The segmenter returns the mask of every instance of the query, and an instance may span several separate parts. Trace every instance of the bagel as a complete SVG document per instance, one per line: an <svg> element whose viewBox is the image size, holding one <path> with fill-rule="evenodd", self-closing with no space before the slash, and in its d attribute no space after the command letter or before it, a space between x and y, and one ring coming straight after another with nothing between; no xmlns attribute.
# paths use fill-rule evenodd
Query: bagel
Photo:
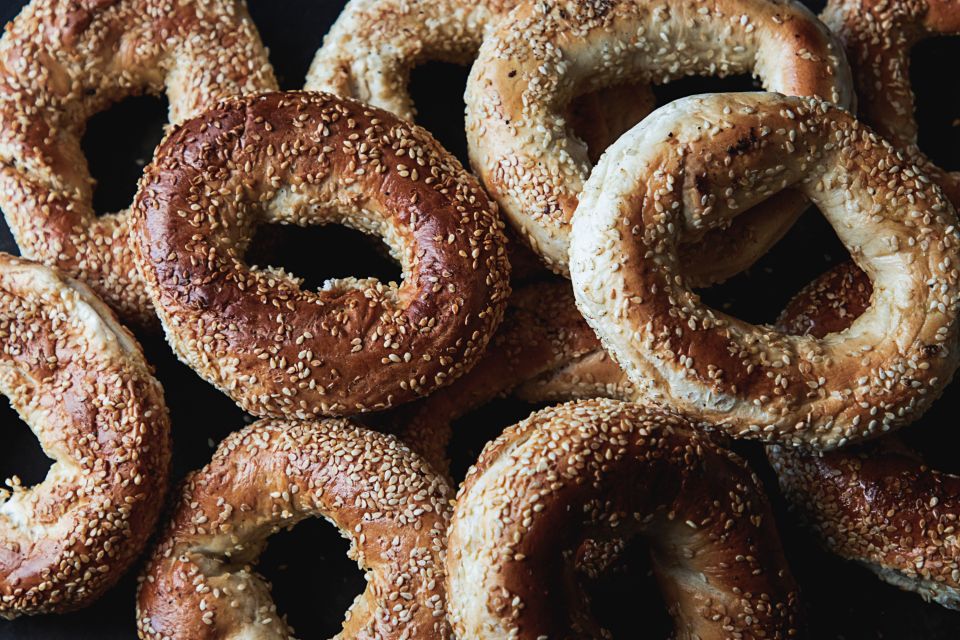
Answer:
<svg viewBox="0 0 960 640"><path fill-rule="evenodd" d="M613 0L606 2L553 0L520 4L483 43L466 85L467 135L471 164L510 220L554 271L567 273L570 221L592 166L585 146L569 134L563 109L575 94L627 83L663 83L692 74L726 75L753 72L767 89L795 95L817 96L848 107L852 99L852 84L843 51L826 28L801 4L787 0ZM787 231L808 204L798 193L787 190L737 222L734 229L716 230L704 239L700 229L685 230L684 272L691 280L704 284L716 282L747 268Z"/></svg>
<svg viewBox="0 0 960 640"><path fill-rule="evenodd" d="M271 534L309 517L323 517L335 524L351 543L349 555L366 571L367 587L350 608L338 638L449 639L445 608L443 552L450 512L447 483L396 439L361 428L345 420L333 419L317 423L261 420L225 439L206 467L188 475L174 511L143 574L137 598L137 624L140 637L149 640L248 638L286 640L293 635L271 598L268 585L252 568Z"/></svg>
<svg viewBox="0 0 960 640"><path fill-rule="evenodd" d="M917 453L911 450L893 435L868 446L817 455L794 449L770 447L767 453L778 475L782 489L801 517L812 527L821 543L835 555L860 563L887 582L952 609L960 609L960 551L954 533L960 516L960 477L928 467ZM793 299L777 322L784 331L821 336L845 329L870 306L871 285L865 274L852 263L845 263L821 276Z"/></svg>
<svg viewBox="0 0 960 640"><path fill-rule="evenodd" d="M170 455L169 422L162 389L152 375L138 343L88 287L47 267L0 253L0 390L36 435L46 455L54 461L42 483L24 488L16 478L7 481L12 490L2 490L0 503L0 618L70 611L90 604L117 582L147 542L163 505Z"/></svg>
<svg viewBox="0 0 960 640"><path fill-rule="evenodd" d="M176 129L157 150L154 161L145 171L135 203L134 250L141 273L173 349L182 360L254 416L307 418L385 409L425 394L454 380L478 358L501 319L510 285L502 226L495 209L474 179L427 132L383 111L332 95L293 92L267 94L227 102ZM243 256L258 222L302 225L340 223L383 238L404 270L401 284L354 278L328 280L319 291L303 290L295 277L278 269L247 266Z"/></svg>
<svg viewBox="0 0 960 640"><path fill-rule="evenodd" d="M143 93L167 94L170 122L177 123L199 113L226 97L277 88L263 45L241 0L197 0L185 3L165 0L111 0L92 2L69 0L32 0L6 28L0 42L0 207L23 255L58 268L87 284L125 320L143 325L157 322L129 247L131 217L129 210L98 217L93 208L94 185L80 144L87 121L94 114L127 97Z"/></svg>
<svg viewBox="0 0 960 640"><path fill-rule="evenodd" d="M910 52L914 45L925 39L940 36L960 35L960 4L952 0L829 0L821 18L833 31L844 45L852 69L861 119L900 150L925 174L937 182L955 207L960 207L960 172L943 170L920 150L917 144L918 128L914 115L915 98L910 79Z"/></svg>
<svg viewBox="0 0 960 640"><path fill-rule="evenodd" d="M327 34L308 71L305 90L324 91L356 99L392 112L409 121L414 121L415 109L408 87L410 74L414 66L430 61L443 61L467 66L473 62L485 36L490 33L499 20L518 4L519 0L486 0L479 2L460 0L422 0L412 3L402 0L349 0ZM655 105L649 85L614 87L575 98L568 111L576 134L581 136L595 158L622 133L649 113Z"/></svg>
<svg viewBox="0 0 960 640"><path fill-rule="evenodd" d="M882 434L916 420L940 394L958 366L957 329L960 248L956 213L937 187L899 156L892 147L840 108L817 100L764 93L716 94L679 100L662 108L617 141L591 175L572 223L570 265L577 305L606 348L644 395L730 436L827 449ZM817 204L874 286L870 308L845 331L822 338L788 335L771 327L757 327L702 305L677 268L676 245L685 228L712 228L785 187L798 189Z"/></svg>
<svg viewBox="0 0 960 640"><path fill-rule="evenodd" d="M735 454L718 446L680 418L612 400L590 400L544 409L509 429L486 447L459 490L449 531L446 561L449 616L457 638L524 638L605 637L587 611L573 575L573 553L584 540L642 536L649 540L654 570L676 624L676 638L707 640L733 638L791 638L800 633L798 592L782 550L768 502L758 480Z"/></svg>

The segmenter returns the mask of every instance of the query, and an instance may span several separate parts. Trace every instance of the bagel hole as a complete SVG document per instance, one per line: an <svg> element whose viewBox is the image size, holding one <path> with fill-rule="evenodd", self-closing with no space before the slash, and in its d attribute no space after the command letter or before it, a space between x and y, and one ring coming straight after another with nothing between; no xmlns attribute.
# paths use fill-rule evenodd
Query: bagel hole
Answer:
<svg viewBox="0 0 960 640"><path fill-rule="evenodd" d="M956 406L948 399L960 397L960 379L955 378L945 389L942 397L934 403L922 418L898 432L903 442L919 454L925 464L934 469L955 475L960 475L960 462L952 446L956 441L956 428L955 424ZM951 446L943 446L947 443Z"/></svg>
<svg viewBox="0 0 960 640"><path fill-rule="evenodd" d="M915 96L915 119L918 124L918 146L935 164L947 170L954 171L960 170L960 121L960 84L944 80L944 73L949 71L943 68L944 61L960 60L960 36L943 36L924 40L916 44L912 50L910 62L910 77Z"/></svg>
<svg viewBox="0 0 960 640"><path fill-rule="evenodd" d="M827 220L816 208L811 206L777 244L749 268L722 283L709 287L695 290L705 304L732 316L754 324L773 324L791 299L804 287L833 266L850 259L850 255Z"/></svg>
<svg viewBox="0 0 960 640"><path fill-rule="evenodd" d="M612 144L617 138L638 123L646 113L682 97L705 93L755 91L763 89L759 82L748 74L735 74L724 77L700 76L689 76L666 83L652 86L652 97L642 88L620 85L612 86L597 94L588 93L576 97L571 103L568 115L569 128L575 136L586 143L590 159L596 163L608 144ZM638 112L624 114L617 122L606 123L609 128L599 127L595 120L603 117L604 104L609 104L610 100L628 100L632 92L641 105L631 105ZM597 97L603 105L594 102Z"/></svg>
<svg viewBox="0 0 960 640"><path fill-rule="evenodd" d="M674 625L653 573L649 544L641 537L634 537L623 548L613 566L593 578L582 578L581 582L589 599L591 611L599 625L609 632L612 640L622 640L638 637L638 616L642 616L642 637L647 638L671 638L674 630ZM640 607L627 603L644 603ZM628 599L623 594L630 594Z"/></svg>
<svg viewBox="0 0 960 640"><path fill-rule="evenodd" d="M684 97L708 93L730 93L741 92L764 91L760 81L749 74L733 74L722 77L714 76L688 76L676 79L666 83L652 85L657 107L664 105Z"/></svg>
<svg viewBox="0 0 960 640"><path fill-rule="evenodd" d="M280 3L273 0L251 0L247 3L250 15L268 52L268 56L281 90L297 90L303 88L307 71L315 53L321 46L325 35L340 13L342 3L317 2L313 0L284 0ZM291 25L302 25L307 28L291 28Z"/></svg>
<svg viewBox="0 0 960 640"><path fill-rule="evenodd" d="M394 282L399 283L402 278L402 268L391 256L388 246L377 237L337 224L317 225L304 227L278 224L264 224L258 226L245 257L246 262L253 268L280 268L302 280L301 287L306 290L320 290L328 279L352 277L361 278L376 278L383 283Z"/></svg>
<svg viewBox="0 0 960 640"><path fill-rule="evenodd" d="M467 144L463 118L465 107L464 95L469 68L451 63L435 61L429 61L412 69L409 85L410 94L416 106L416 122L430 132L445 148L456 156L464 166L468 166Z"/></svg>
<svg viewBox="0 0 960 640"><path fill-rule="evenodd" d="M3 484L2 489L9 490L11 484L18 484L26 488L42 483L53 462L45 453L38 439L30 427L20 416L5 397L0 403L0 423L5 424L4 437L4 447L0 447L0 480Z"/></svg>
<svg viewBox="0 0 960 640"><path fill-rule="evenodd" d="M152 159L153 153L164 135L164 128L168 121L168 104L165 97L145 95L125 98L90 118L81 142L81 148L86 158L90 174L95 181L93 197L93 209L97 216L118 212L130 206L137 189L137 183L145 167Z"/></svg>
<svg viewBox="0 0 960 640"><path fill-rule="evenodd" d="M322 518L306 518L291 528L272 535L257 564L257 570L271 585L271 592L279 612L296 632L297 637L331 638L341 630L345 614L355 599L366 587L365 575L347 555L350 542L341 536L338 529Z"/></svg>
<svg viewBox="0 0 960 640"><path fill-rule="evenodd" d="M512 397L504 397L495 399L457 419L451 424L452 434L448 448L451 475L457 484L463 480L469 467L477 460L485 445L500 435L506 428L519 422L534 412L552 403L531 404Z"/></svg>

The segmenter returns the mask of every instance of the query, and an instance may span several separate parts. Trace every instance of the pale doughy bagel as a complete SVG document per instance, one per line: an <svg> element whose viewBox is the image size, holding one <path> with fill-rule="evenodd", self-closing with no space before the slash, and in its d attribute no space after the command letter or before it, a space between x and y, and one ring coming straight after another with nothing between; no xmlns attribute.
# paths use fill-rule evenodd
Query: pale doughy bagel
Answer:
<svg viewBox="0 0 960 640"><path fill-rule="evenodd" d="M940 190L891 147L845 111L817 100L760 93L710 95L680 100L663 107L617 141L591 175L572 223L570 266L578 307L635 385L646 396L733 436L828 449L883 433L914 421L938 396L957 368L957 305L960 298L960 239L955 212ZM874 285L870 308L845 331L822 338L787 335L769 327L757 327L702 305L677 269L676 246L685 229L711 228L787 186L800 190L817 204Z"/></svg>
<svg viewBox="0 0 960 640"><path fill-rule="evenodd" d="M662 83L689 75L756 74L767 89L793 95L816 96L849 107L853 87L842 49L825 27L799 3L783 0L614 0L610 1L548 0L519 5L483 44L467 84L467 131L471 163L504 212L554 271L567 272L570 219L592 166L585 145L570 134L564 110L575 94L630 82ZM786 190L725 232L716 231L704 240L698 229L685 229L684 240L693 241L685 258L686 276L702 283L720 280L747 267L781 237L808 203L797 194Z"/></svg>
<svg viewBox="0 0 960 640"><path fill-rule="evenodd" d="M92 205L94 184L80 145L88 118L127 97L144 93L167 94L170 121L175 124L202 112L224 98L277 88L266 52L241 0L99 0L91 3L72 0L32 0L7 27L0 41L0 207L23 255L57 267L87 284L124 319L141 324L156 323L155 316L129 246L131 218L129 210L97 217Z"/></svg>
<svg viewBox="0 0 960 640"><path fill-rule="evenodd" d="M438 471L449 473L448 447L451 440L453 422L511 390L581 356L599 350L599 342L576 308L569 282L534 283L519 290L510 298L504 320L483 355L473 368L452 384L412 405L395 418L400 422L399 435L411 447L431 463Z"/></svg>
<svg viewBox="0 0 960 640"><path fill-rule="evenodd" d="M138 343L88 287L45 266L0 253L0 391L34 432L52 464L43 482L27 489L14 479L11 491L0 491L0 617L68 611L90 604L118 581L148 541L164 502L170 454L169 420L160 385L153 377Z"/></svg>

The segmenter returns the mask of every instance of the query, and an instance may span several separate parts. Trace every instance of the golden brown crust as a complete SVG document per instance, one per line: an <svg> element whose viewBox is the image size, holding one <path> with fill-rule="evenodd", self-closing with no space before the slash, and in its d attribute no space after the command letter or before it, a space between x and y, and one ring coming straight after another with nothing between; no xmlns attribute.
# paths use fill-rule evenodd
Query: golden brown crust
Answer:
<svg viewBox="0 0 960 640"><path fill-rule="evenodd" d="M770 509L759 482L740 459L697 432L678 417L611 400L590 400L544 409L510 429L486 447L458 493L448 539L447 578L450 616L456 635L463 638L601 638L597 623L588 615L572 573L574 553L584 539L643 536L650 541L655 571L677 628L677 637L686 640L793 638L798 634L799 606L796 587L783 554Z"/></svg>
<svg viewBox="0 0 960 640"><path fill-rule="evenodd" d="M823 25L798 2L751 0L657 0L652 2L553 0L519 5L484 42L470 75L466 91L468 143L472 165L511 221L556 272L567 272L569 223L592 165L585 145L570 134L564 109L574 95L614 84L663 82L693 74L726 75L745 72L757 74L767 89L795 95L817 96L849 107L853 87L842 49ZM687 273L703 282L717 281L738 271L764 253L785 232L807 204L803 197L785 192L750 219L742 218L727 234L717 232L688 253ZM687 229L685 241L701 240L697 229Z"/></svg>
<svg viewBox="0 0 960 640"><path fill-rule="evenodd" d="M323 517L335 524L351 542L350 555L367 572L368 586L348 612L340 637L421 640L449 639L445 610L444 567L445 534L450 515L449 488L443 479L395 439L338 419L313 423L263 419L225 439L207 466L187 476L172 516L145 571L138 594L138 631L141 638L154 640L237 638L287 640L292 633L270 597L268 585L252 569L271 534L309 517Z"/></svg>
<svg viewBox="0 0 960 640"><path fill-rule="evenodd" d="M818 100L765 93L711 94L679 100L658 110L614 144L590 177L572 224L570 266L578 307L633 383L648 397L735 437L828 449L878 435L914 421L937 398L957 368L960 238L955 210L937 189L889 145L843 110ZM826 339L788 335L773 328L752 325L702 305L677 267L675 245L684 228L712 228L788 185L799 189L819 206L860 266L869 272L875 290L871 306L849 330Z"/></svg>
<svg viewBox="0 0 960 640"><path fill-rule="evenodd" d="M909 66L910 51L915 44L927 38L960 34L960 3L955 0L830 0L821 17L844 44L853 72L861 118L900 150L927 175L939 184L955 207L960 207L960 172L948 172L934 164L917 146L918 127L914 117L915 98L910 81Z"/></svg>
<svg viewBox="0 0 960 640"><path fill-rule="evenodd" d="M421 396L454 380L477 360L500 321L509 290L505 244L496 210L474 179L425 131L383 111L332 95L295 92L269 94L227 102L178 128L161 146L143 177L135 203L134 245L140 269L174 351L201 375L254 415L305 418L384 409ZM279 270L246 265L243 255L257 223L307 224L342 223L383 237L402 266L404 275L401 285L351 278L329 281L318 291L303 290L294 277Z"/></svg>
<svg viewBox="0 0 960 640"><path fill-rule="evenodd" d="M960 477L928 468L918 455L901 444L896 436L888 436L873 446L818 455L780 447L770 447L768 453L785 494L831 552L867 566L883 580L951 608L960 609L960 548L955 544L954 531L960 518ZM868 307L871 290L869 279L850 261L827 272L805 288L790 303L777 323L783 330L821 337L847 328Z"/></svg>
<svg viewBox="0 0 960 640"><path fill-rule="evenodd" d="M599 348L599 342L576 308L568 281L533 284L519 290L510 298L504 320L482 357L472 369L452 384L413 405L401 417L400 437L437 469L446 473L449 469L447 450L451 437L451 424L461 417L543 373Z"/></svg>
<svg viewBox="0 0 960 640"><path fill-rule="evenodd" d="M242 0L194 0L185 3L166 0L122 0L79 3L75 0L33 0L7 27L0 43L0 207L24 255L57 267L90 285L122 318L143 325L157 322L129 247L130 210L97 217L92 204L94 186L80 143L88 118L126 97L143 93L166 93L170 103L170 121L177 123L208 108L223 98L277 88L267 56Z"/></svg>
<svg viewBox="0 0 960 640"><path fill-rule="evenodd" d="M122 576L146 543L161 509L166 489L170 453L168 416L160 385L154 378L134 337L118 323L110 310L84 285L37 264L0 253L0 389L38 438L46 454L54 461L43 483L25 489L16 481L0 497L0 617L68 611L90 604Z"/></svg>

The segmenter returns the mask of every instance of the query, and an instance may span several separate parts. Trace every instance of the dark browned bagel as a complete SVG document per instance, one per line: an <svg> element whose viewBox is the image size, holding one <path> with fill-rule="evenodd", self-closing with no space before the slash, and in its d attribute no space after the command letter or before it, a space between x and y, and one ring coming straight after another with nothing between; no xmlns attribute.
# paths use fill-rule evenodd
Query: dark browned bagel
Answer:
<svg viewBox="0 0 960 640"><path fill-rule="evenodd" d="M956 540L960 511L960 477L929 468L917 453L902 444L896 436L888 436L873 445L818 455L773 446L767 450L785 493L828 550L842 557L861 563L885 581L952 609L960 609L960 547ZM820 336L844 330L868 307L872 290L868 278L852 263L845 263L818 278L793 299L778 320L782 330Z"/></svg>
<svg viewBox="0 0 960 640"><path fill-rule="evenodd" d="M253 415L306 418L383 409L421 396L456 379L479 357L500 321L509 290L505 242L496 210L472 176L424 130L381 110L328 94L295 92L268 94L227 102L178 128L161 146L144 175L135 203L134 247L146 285L176 354ZM277 269L246 265L243 256L258 222L305 225L339 223L382 237L404 270L401 284L349 278L327 281L319 291L303 290L294 276Z"/></svg>
<svg viewBox="0 0 960 640"><path fill-rule="evenodd" d="M53 463L41 484L27 488L14 477L0 496L0 617L68 611L87 605L116 583L145 545L160 512L166 490L170 452L168 416L161 387L153 377L138 343L88 287L45 266L0 253L0 391L34 432Z"/></svg>
<svg viewBox="0 0 960 640"><path fill-rule="evenodd" d="M459 491L450 527L446 563L450 618L457 637L484 639L596 638L604 634L589 614L573 572L575 552L585 539L644 536L650 543L654 567L679 638L706 640L795 638L799 633L799 607L796 587L781 548L773 517L758 479L736 455L719 446L678 417L618 401L597 399L566 404L538 411L488 444Z"/></svg>
<svg viewBox="0 0 960 640"><path fill-rule="evenodd" d="M137 598L139 636L146 640L219 640L225 638L288 640L293 634L271 598L268 586L252 568L271 535L308 517L322 517L332 522L351 543L349 554L366 572L368 585L349 610L338 638L397 640L444 640L449 637L446 609L443 558L451 492L445 481L395 438L361 428L343 419L316 422L262 420L226 438L206 467L188 475L176 507L145 570Z"/></svg>
<svg viewBox="0 0 960 640"><path fill-rule="evenodd" d="M129 246L131 217L129 209L98 217L93 209L94 183L80 144L88 118L125 98L144 93L167 95L170 121L177 124L228 97L277 88L264 48L242 0L32 0L8 26L0 40L0 206L23 255L59 268L86 283L124 319L142 324L157 322Z"/></svg>
<svg viewBox="0 0 960 640"><path fill-rule="evenodd" d="M960 35L960 3L955 0L829 0L821 18L843 42L853 73L860 117L898 148L928 176L937 182L956 207L960 207L960 172L943 170L918 148L918 126L914 116L915 98L910 79L910 51L921 40L939 36Z"/></svg>

